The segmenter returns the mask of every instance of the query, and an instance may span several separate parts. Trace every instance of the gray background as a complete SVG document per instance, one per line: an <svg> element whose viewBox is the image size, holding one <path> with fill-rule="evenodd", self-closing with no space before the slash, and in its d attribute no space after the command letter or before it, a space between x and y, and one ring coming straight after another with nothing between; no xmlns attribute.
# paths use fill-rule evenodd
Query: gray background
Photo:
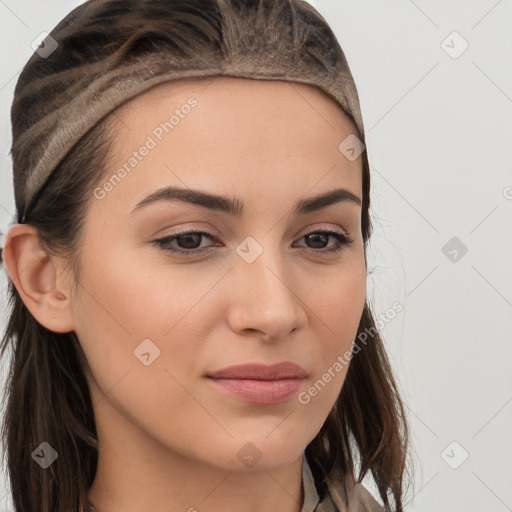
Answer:
<svg viewBox="0 0 512 512"><path fill-rule="evenodd" d="M416 470L413 502L405 509L409 512L512 512L511 430L512 420L512 181L512 4L510 0L451 1L403 0L311 0L329 22L339 38L358 86L367 136L367 149L372 168L372 209L374 232L369 255L368 291L377 315L384 319L381 331L407 405ZM31 43L42 31L48 31L81 1L62 0L28 1L0 0L0 41L2 66L0 72L0 229L5 231L14 215L9 111L17 75L31 54ZM3 331L6 317L6 275L0 270L0 322ZM5 484L0 481L0 512L11 510ZM386 313L397 300L405 308L390 321ZM368 478L364 482L374 494L374 483Z"/></svg>

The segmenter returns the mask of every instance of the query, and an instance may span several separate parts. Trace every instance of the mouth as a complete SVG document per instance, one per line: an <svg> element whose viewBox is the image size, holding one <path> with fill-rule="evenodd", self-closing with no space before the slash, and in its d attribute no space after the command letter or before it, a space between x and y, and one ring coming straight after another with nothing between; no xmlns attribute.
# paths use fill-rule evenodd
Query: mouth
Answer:
<svg viewBox="0 0 512 512"><path fill-rule="evenodd" d="M231 366L211 373L206 376L210 384L217 390L251 403L258 404L273 404L281 402L295 395L302 385L307 375L306 371L300 366L290 362L284 362L272 365L254 364Z"/></svg>

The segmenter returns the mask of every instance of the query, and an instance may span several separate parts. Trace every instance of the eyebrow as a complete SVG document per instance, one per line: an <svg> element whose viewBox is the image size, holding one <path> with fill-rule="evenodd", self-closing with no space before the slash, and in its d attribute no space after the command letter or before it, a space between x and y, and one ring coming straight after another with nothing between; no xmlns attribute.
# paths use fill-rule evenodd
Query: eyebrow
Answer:
<svg viewBox="0 0 512 512"><path fill-rule="evenodd" d="M158 201L179 201L222 212L238 217L242 216L244 212L244 202L237 198L230 198L201 191L173 186L167 186L152 193L138 203L131 213L132 213ZM294 207L294 211L295 215L303 215L320 210L336 203L345 202L354 203L361 206L361 199L346 189L340 188L305 199L297 201Z"/></svg>

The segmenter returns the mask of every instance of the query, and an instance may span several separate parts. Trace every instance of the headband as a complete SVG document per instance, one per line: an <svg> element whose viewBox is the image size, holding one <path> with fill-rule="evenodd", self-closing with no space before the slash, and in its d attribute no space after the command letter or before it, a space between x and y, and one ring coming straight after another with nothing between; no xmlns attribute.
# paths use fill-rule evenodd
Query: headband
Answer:
<svg viewBox="0 0 512 512"><path fill-rule="evenodd" d="M89 0L72 11L45 38L25 66L17 82L12 110L13 130L13 144L12 148L15 197L19 223L24 223L42 188L55 169L81 137L117 107L159 83L184 78L226 76L254 79L296 82L318 87L335 100L354 121L362 139L364 133L357 92L344 55L332 32L325 33L327 24L314 8L301 0L291 2L295 7L292 21L283 21L280 11L291 1L273 1L263 21L259 10L242 10L233 6L237 3L223 0L188 3L210 8L221 22L222 59L206 45L202 56L189 57L186 50L174 51L164 45L156 51L140 53L144 38L155 23L169 31L167 36L174 39L179 32L190 31L182 20L185 16L175 7L180 2L127 0L123 1ZM124 37L113 37L109 47L109 35L117 33ZM28 107L30 115L21 112ZM201 44L199 33L196 44Z"/></svg>

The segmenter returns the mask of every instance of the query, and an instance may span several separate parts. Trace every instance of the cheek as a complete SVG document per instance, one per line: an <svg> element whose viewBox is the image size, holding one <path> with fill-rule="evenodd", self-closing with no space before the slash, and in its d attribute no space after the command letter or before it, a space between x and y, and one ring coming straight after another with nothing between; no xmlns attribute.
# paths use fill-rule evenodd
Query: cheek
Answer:
<svg viewBox="0 0 512 512"><path fill-rule="evenodd" d="M332 276L330 280L325 280L324 286L310 287L307 297L307 304L311 305L309 315L311 332L314 333L315 349L312 354L314 363L314 373L301 403L309 403L310 408L323 411L318 417L326 416L336 400L343 385L351 360L353 343L356 337L366 298L366 268L363 260L362 265L358 263L345 266Z"/></svg>
<svg viewBox="0 0 512 512"><path fill-rule="evenodd" d="M110 252L102 252L101 259L90 253L86 256L88 264L82 283L86 291L83 295L85 304L80 304L79 315L85 318L94 318L96 323L106 327L111 326L132 337L134 342L152 335L160 338L171 333L173 329L183 325L182 319L198 304L201 299L215 284L222 272L213 272L203 273L199 279L192 265L168 267L160 261L142 261L122 253Z"/></svg>
<svg viewBox="0 0 512 512"><path fill-rule="evenodd" d="M123 254L108 250L101 253L101 262L97 252L90 252L83 258L87 263L82 275L80 302L75 307L76 330L94 374L103 387L108 389L129 371L139 369L143 364L137 356L149 352L153 367L170 368L184 374L197 364L198 343L207 336L215 315L210 303L215 293L210 293L225 273L224 267L199 273L192 264L171 268L139 262Z"/></svg>
<svg viewBox="0 0 512 512"><path fill-rule="evenodd" d="M200 414L199 407L189 395L187 377L197 372L197 343L207 336L207 327L197 320L197 314L201 312L201 298L205 296L219 278L213 274L191 286L190 275L185 272L174 272L169 283L162 282L162 275L141 266L142 271L137 272L135 262L103 253L101 265L91 257L88 271L84 269L81 296L76 306L76 331L91 369L93 402L108 411L107 401L134 423L149 420L158 428L166 427L172 436L188 430L187 419L192 414ZM177 410L185 411L178 417L171 412Z"/></svg>
<svg viewBox="0 0 512 512"><path fill-rule="evenodd" d="M339 272L334 272L324 280L323 285L314 287L310 283L306 297L311 309L311 322L322 322L327 333L325 346L331 350L335 350L351 344L356 335L366 299L366 269L363 261L345 265Z"/></svg>

